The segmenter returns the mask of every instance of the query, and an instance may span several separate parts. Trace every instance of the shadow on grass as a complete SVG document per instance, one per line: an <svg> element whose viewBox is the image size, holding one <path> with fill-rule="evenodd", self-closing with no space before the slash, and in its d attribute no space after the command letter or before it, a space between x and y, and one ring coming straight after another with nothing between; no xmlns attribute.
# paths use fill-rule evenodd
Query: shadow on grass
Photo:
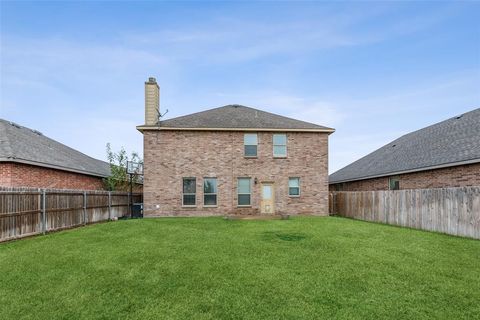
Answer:
<svg viewBox="0 0 480 320"><path fill-rule="evenodd" d="M302 233L289 233L285 232L265 231L267 232L263 232L261 236L262 240L267 241L281 240L284 241L299 241L303 240L307 238L307 235Z"/></svg>

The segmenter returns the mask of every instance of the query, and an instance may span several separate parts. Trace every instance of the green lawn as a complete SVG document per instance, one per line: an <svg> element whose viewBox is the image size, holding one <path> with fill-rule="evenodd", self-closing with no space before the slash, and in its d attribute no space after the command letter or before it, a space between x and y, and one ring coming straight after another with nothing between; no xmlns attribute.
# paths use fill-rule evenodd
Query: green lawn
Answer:
<svg viewBox="0 0 480 320"><path fill-rule="evenodd" d="M359 319L415 319L419 318L480 319L480 241L333 217L298 217L290 220L250 221L231 221L220 218L173 218L121 221L95 225L9 243L0 244L0 319L318 319L322 318Z"/></svg>

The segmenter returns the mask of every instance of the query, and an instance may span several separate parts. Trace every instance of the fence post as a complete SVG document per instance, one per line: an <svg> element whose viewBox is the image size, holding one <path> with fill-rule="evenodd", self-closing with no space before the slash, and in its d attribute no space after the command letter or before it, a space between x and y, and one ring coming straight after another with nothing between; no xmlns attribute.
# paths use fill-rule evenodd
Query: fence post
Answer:
<svg viewBox="0 0 480 320"><path fill-rule="evenodd" d="M87 204L86 198L88 196L86 195L86 191L84 191L83 194L83 217L84 225L88 224L87 223L86 204Z"/></svg>
<svg viewBox="0 0 480 320"><path fill-rule="evenodd" d="M45 235L47 227L46 229L46 190L44 189L42 189L42 199L41 203L42 223L42 233Z"/></svg>
<svg viewBox="0 0 480 320"><path fill-rule="evenodd" d="M336 192L333 192L332 195L332 211L333 211L332 213L334 214L338 213L336 211Z"/></svg>
<svg viewBox="0 0 480 320"><path fill-rule="evenodd" d="M108 194L108 206L109 220L111 220L112 219L111 214L111 191L109 191Z"/></svg>
<svg viewBox="0 0 480 320"><path fill-rule="evenodd" d="M12 216L13 220L13 238L15 239L17 235L16 228L17 228L17 224L16 222L18 215L14 215ZM12 194L11 201L14 208L15 208L19 207L15 205L15 200L14 202L15 196L15 194Z"/></svg>
<svg viewBox="0 0 480 320"><path fill-rule="evenodd" d="M128 213L127 211L127 215L131 214L130 209L131 211L131 207L130 202L131 202L130 197L130 193L128 193L127 198L128 202L127 209Z"/></svg>

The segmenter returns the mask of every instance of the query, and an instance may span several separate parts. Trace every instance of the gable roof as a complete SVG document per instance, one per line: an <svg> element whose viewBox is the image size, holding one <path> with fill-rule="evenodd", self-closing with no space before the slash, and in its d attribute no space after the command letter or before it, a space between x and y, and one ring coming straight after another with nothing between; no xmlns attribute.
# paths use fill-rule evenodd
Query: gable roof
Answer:
<svg viewBox="0 0 480 320"><path fill-rule="evenodd" d="M110 165L106 162L95 159L84 154L45 136L38 131L27 128L6 120L0 119L0 162L16 162L80 173L94 176L105 177L110 176Z"/></svg>
<svg viewBox="0 0 480 320"><path fill-rule="evenodd" d="M225 130L229 131L236 130L248 130L263 131L272 130L295 131L312 131L333 133L334 129L307 122L302 121L278 115L253 108L240 105L227 105L225 106L161 121L155 126L138 126L137 129L142 130L202 130Z"/></svg>
<svg viewBox="0 0 480 320"><path fill-rule="evenodd" d="M480 108L402 136L377 150L330 175L329 182L336 183L359 180L438 168L480 162Z"/></svg>

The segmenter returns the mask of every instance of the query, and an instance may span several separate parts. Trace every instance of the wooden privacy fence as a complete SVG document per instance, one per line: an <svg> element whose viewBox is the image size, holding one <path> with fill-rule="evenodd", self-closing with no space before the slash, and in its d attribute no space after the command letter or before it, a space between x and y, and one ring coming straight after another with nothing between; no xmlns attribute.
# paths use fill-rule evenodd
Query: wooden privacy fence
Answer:
<svg viewBox="0 0 480 320"><path fill-rule="evenodd" d="M439 189L421 189L386 191L335 192L330 193L330 213L346 217L414 228L480 239L480 187L472 187L447 188Z"/></svg>
<svg viewBox="0 0 480 320"><path fill-rule="evenodd" d="M130 193L121 192L70 190L15 188L0 188L0 242L47 232L69 228L122 217L129 213ZM142 202L142 194L133 193L132 198L133 203Z"/></svg>

